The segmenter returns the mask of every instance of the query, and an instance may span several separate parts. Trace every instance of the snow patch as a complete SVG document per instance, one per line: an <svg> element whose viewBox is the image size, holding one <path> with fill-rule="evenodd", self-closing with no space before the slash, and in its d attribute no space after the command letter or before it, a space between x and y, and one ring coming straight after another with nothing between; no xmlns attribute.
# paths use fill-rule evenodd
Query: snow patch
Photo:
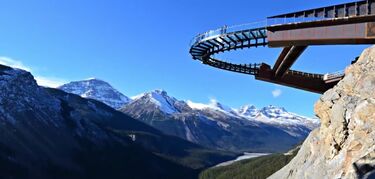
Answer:
<svg viewBox="0 0 375 179"><path fill-rule="evenodd" d="M193 109L202 110L210 107L209 105L201 103L195 103L189 100L186 101L186 102L189 107Z"/></svg>
<svg viewBox="0 0 375 179"><path fill-rule="evenodd" d="M196 110L202 110L209 109L218 111L223 112L227 114L233 115L231 114L236 111L235 110L235 109L228 107L224 105L223 105L217 101L213 99L211 99L209 104L195 103L189 100L187 101L186 102L189 107Z"/></svg>
<svg viewBox="0 0 375 179"><path fill-rule="evenodd" d="M193 137L192 133L187 125L185 123L184 127L186 132L186 136L187 140L191 142L195 142L195 138Z"/></svg>
<svg viewBox="0 0 375 179"><path fill-rule="evenodd" d="M165 99L165 97L158 93L150 93L151 101L154 103L159 106L160 110L161 110L166 113L168 114L172 114L178 111Z"/></svg>
<svg viewBox="0 0 375 179"><path fill-rule="evenodd" d="M149 92L145 93L132 97L133 101L144 99L154 104L163 112L167 114L173 114L179 112L174 105L174 104L176 101L176 99L168 96L167 92L166 92L163 90L156 90Z"/></svg>

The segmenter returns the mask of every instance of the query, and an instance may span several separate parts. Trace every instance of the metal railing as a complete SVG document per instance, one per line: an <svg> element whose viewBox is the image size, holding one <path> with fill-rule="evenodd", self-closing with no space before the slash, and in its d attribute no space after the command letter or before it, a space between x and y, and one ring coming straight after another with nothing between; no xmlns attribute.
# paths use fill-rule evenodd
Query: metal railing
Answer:
<svg viewBox="0 0 375 179"><path fill-rule="evenodd" d="M221 35L235 32L244 30L260 28L265 27L267 23L266 22L268 21L265 20L263 21L261 21L243 24L230 26L225 25L222 27L199 34L192 39L190 45L192 46L197 43L207 40L215 38L221 36Z"/></svg>
<svg viewBox="0 0 375 179"><path fill-rule="evenodd" d="M304 77L315 78L319 79L323 78L323 75L321 74L309 73L293 70L289 70L288 69L287 74L293 75L306 76Z"/></svg>
<svg viewBox="0 0 375 179"><path fill-rule="evenodd" d="M298 23L313 22L317 21L332 20L336 18L332 18L314 17L296 17L294 18L271 18L267 19L267 23L266 25L267 27L272 26L285 25Z"/></svg>
<svg viewBox="0 0 375 179"><path fill-rule="evenodd" d="M259 67L262 65L260 64L255 63L251 64L235 64L223 61L216 59L211 58L202 62L202 63L222 69L226 70L231 71L248 74L254 75L258 73Z"/></svg>
<svg viewBox="0 0 375 179"><path fill-rule="evenodd" d="M339 78L343 77L345 75L344 72L345 71L339 71L332 73L328 73L323 76L323 80L327 81L328 80Z"/></svg>
<svg viewBox="0 0 375 179"><path fill-rule="evenodd" d="M371 0L361 0L363 1L352 2L341 4L313 9L306 10L302 11L289 13L270 17L267 18L267 25L269 26L278 25L282 25L296 23L310 22L314 21L331 20L343 19L347 18L356 17L361 17L375 14L375 1Z"/></svg>

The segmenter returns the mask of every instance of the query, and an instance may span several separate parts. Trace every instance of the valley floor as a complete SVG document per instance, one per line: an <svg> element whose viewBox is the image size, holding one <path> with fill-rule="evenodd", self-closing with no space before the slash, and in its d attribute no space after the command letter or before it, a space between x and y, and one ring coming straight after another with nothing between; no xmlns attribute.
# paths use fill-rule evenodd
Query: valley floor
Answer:
<svg viewBox="0 0 375 179"><path fill-rule="evenodd" d="M266 178L268 177L283 167L287 164L294 158L298 151L299 150L295 150L291 153L285 154L274 154L263 156L256 157L254 158L237 161L231 164L223 166L213 167L201 172L199 178L202 179L255 179L253 178L260 179Z"/></svg>

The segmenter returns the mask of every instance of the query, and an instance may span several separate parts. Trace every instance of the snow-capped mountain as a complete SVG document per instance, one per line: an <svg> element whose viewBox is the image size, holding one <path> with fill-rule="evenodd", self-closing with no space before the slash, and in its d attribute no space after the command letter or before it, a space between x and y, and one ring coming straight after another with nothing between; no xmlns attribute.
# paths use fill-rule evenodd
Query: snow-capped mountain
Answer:
<svg viewBox="0 0 375 179"><path fill-rule="evenodd" d="M81 97L98 100L110 106L115 109L118 109L124 105L131 101L131 99L124 95L114 88L108 83L98 79L93 78L81 81L76 81L65 84L57 88L66 92L76 94L81 96Z"/></svg>
<svg viewBox="0 0 375 179"><path fill-rule="evenodd" d="M244 118L251 121L256 121L269 124L276 125L286 126L299 125L303 125L311 129L316 128L319 123L318 119L310 118L298 115L287 111L282 107L278 107L270 105L269 106L258 109L253 105L245 105L237 109L232 108L224 105L215 100L210 100L212 101L208 104L195 103L191 101L186 102L188 106L195 110L209 110L220 111L228 115L240 118Z"/></svg>
<svg viewBox="0 0 375 179"><path fill-rule="evenodd" d="M133 97L133 101L124 106L121 111L154 127L168 134L177 136L202 145L210 147L236 151L240 150L247 151L269 151L273 152L285 150L302 141L308 134L313 129L319 125L317 120L304 117L289 112L282 108L273 106L269 106L259 109L254 106L248 105L235 109L222 104L215 100L211 100L209 104L195 103L191 101L183 101L170 96L164 91L160 90L156 90Z"/></svg>
<svg viewBox="0 0 375 179"><path fill-rule="evenodd" d="M235 109L234 109L222 104L216 100L215 99L211 99L209 104L196 103L189 100L185 102L191 109L196 110L214 110L223 112L228 114L232 114L235 113Z"/></svg>
<svg viewBox="0 0 375 179"><path fill-rule="evenodd" d="M249 117L253 117L257 116L259 112L255 106L253 105L247 105L240 107L237 111L238 115Z"/></svg>
<svg viewBox="0 0 375 179"><path fill-rule="evenodd" d="M294 145L304 140L311 130L319 125L318 121L289 112L280 107L270 106L264 107L259 109L252 105L246 105L238 109L233 108L221 103L216 100L212 100L207 104L197 103L190 101L179 100L171 96L165 90L154 90L133 97L127 100L119 110L160 130L167 134L179 137L198 144L208 147L236 151L242 150L243 151L277 152L287 150ZM88 88L82 88L91 85L81 85L87 82L81 82L76 85L68 85L73 83L64 86L60 89L80 95L83 97L89 97L89 95L85 95ZM95 90L97 98L96 99L105 103L108 103L107 95L100 94L101 90ZM94 87L90 87L88 91L92 90ZM106 83L101 81L99 84ZM117 91L113 89L110 91Z"/></svg>
<svg viewBox="0 0 375 179"><path fill-rule="evenodd" d="M282 129L289 134L296 137L303 137L307 132L319 126L319 120L315 118L309 118L292 113L287 111L283 108L270 105L271 106L264 107L260 109L253 107L245 113L240 113L239 115L251 121L257 121L275 126L277 126ZM308 128L307 129L302 128Z"/></svg>
<svg viewBox="0 0 375 179"><path fill-rule="evenodd" d="M303 125L311 129L312 129L316 128L320 121L316 118L310 118L298 115L297 114L286 111L283 107L278 107L270 105L269 106L258 109L254 106L249 106L251 107L246 106L242 107L238 110L237 111L239 116L246 118L246 119L259 121L265 123L288 126L293 125Z"/></svg>
<svg viewBox="0 0 375 179"><path fill-rule="evenodd" d="M175 107L174 103L177 101L175 98L168 96L167 92L163 90L155 90L150 92L144 93L133 97L131 98L135 101L142 101L144 106L154 105L157 108L167 114L172 114L180 111Z"/></svg>

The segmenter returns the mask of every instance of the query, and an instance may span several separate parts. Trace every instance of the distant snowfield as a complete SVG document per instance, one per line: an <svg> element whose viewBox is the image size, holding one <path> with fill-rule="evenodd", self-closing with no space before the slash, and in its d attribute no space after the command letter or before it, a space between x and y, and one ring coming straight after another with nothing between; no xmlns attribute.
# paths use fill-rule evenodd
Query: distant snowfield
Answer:
<svg viewBox="0 0 375 179"><path fill-rule="evenodd" d="M248 159L254 158L267 155L270 155L270 153L244 153L244 155L242 155L233 160L228 161L220 163L214 166L215 167L227 166L239 161L243 160Z"/></svg>

